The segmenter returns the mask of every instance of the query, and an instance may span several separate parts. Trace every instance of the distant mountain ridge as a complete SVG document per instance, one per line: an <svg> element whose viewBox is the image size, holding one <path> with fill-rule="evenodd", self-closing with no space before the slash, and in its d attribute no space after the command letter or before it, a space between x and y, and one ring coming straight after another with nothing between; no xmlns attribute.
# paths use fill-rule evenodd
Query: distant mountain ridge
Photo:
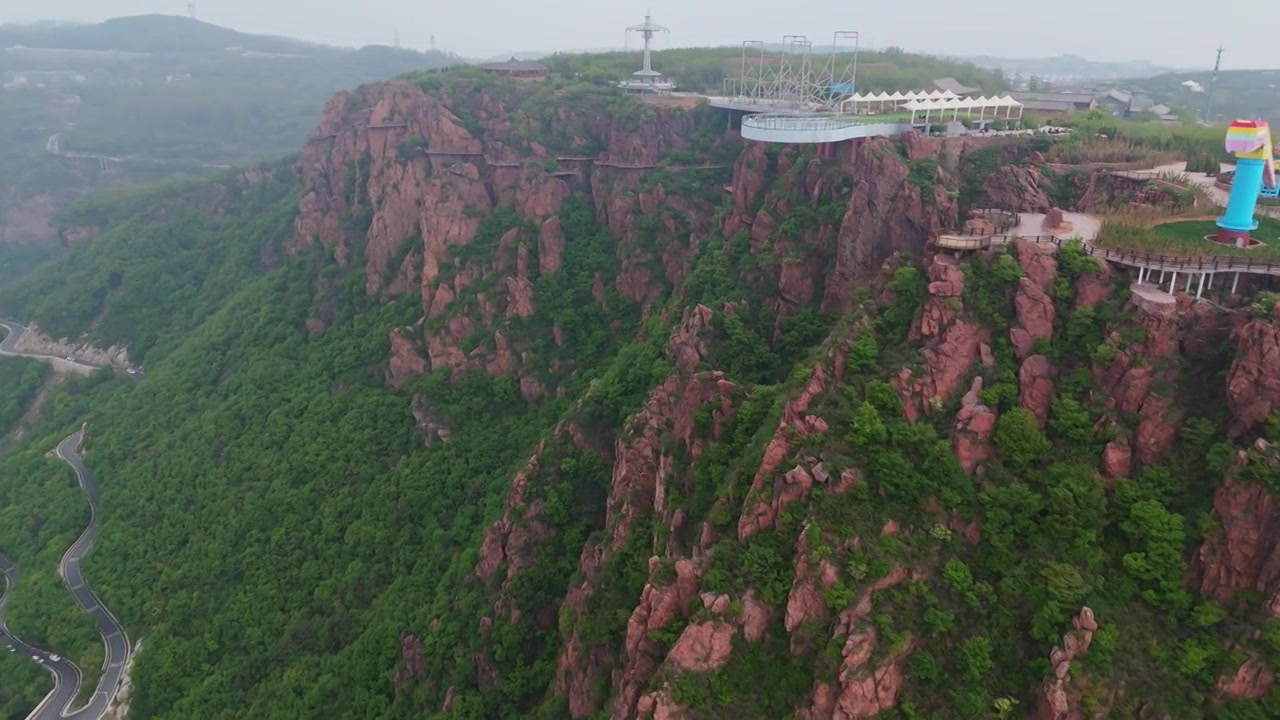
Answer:
<svg viewBox="0 0 1280 720"><path fill-rule="evenodd" d="M1064 54L1055 57L1035 58L1006 58L986 55L968 56L939 55L947 59L971 63L980 67L1003 70L1007 75L1035 75L1044 78L1095 80L1151 77L1163 74L1186 71L1178 68L1160 66L1145 60L1121 61L1095 61L1073 54Z"/></svg>
<svg viewBox="0 0 1280 720"><path fill-rule="evenodd" d="M114 51L159 54L204 54L218 52L233 47L252 52L307 55L349 53L356 49L309 42L290 38L245 33L187 17L151 14L109 19L101 23L81 25L45 22L28 25L0 24L0 48L17 45L32 48ZM386 48L407 54L422 55L416 51Z"/></svg>

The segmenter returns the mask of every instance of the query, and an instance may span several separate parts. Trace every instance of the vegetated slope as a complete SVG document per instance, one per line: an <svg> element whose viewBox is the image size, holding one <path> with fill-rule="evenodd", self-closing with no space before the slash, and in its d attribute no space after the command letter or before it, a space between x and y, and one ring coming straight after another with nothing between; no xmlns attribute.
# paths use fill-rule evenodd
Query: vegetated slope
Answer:
<svg viewBox="0 0 1280 720"><path fill-rule="evenodd" d="M187 312L139 386L68 390L91 423L86 459L103 481L105 531L86 570L93 585L146 647L135 667L138 717L856 717L895 712L908 717L1073 716L1267 717L1276 655L1270 446L1242 455L1280 400L1271 379L1279 334L1270 301L1249 316L1142 295L1070 246L1055 257L1030 244L967 264L921 258L930 232L956 224L964 205L1048 206L1038 169L1005 164L1029 155L1006 141L869 140L828 161L801 147L769 148L722 136L714 114L639 105L579 86L487 84L446 77L360 88L332 100L297 162L299 203L292 227L261 248L269 264L245 274L210 314ZM247 245L262 222L242 204L197 243ZM92 334L118 311L109 285L104 303L73 318ZM119 339L146 344L149 329L120 322Z"/></svg>

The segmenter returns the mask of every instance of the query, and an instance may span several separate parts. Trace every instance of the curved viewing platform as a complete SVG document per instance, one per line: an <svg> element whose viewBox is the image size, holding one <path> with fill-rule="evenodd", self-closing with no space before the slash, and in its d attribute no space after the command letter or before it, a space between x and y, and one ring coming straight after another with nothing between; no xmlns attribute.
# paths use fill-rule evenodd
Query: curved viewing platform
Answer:
<svg viewBox="0 0 1280 720"><path fill-rule="evenodd" d="M778 143L801 144L831 143L859 138L900 135L910 127L903 123L875 123L854 115L799 116L794 115L763 113L742 118L741 131L743 139Z"/></svg>

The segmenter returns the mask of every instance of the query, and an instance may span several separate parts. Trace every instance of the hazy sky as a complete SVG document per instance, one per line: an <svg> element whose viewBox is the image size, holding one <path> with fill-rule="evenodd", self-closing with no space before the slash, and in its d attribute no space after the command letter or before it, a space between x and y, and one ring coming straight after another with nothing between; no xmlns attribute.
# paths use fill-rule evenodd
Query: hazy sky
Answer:
<svg viewBox="0 0 1280 720"><path fill-rule="evenodd" d="M245 31L283 35L340 45L389 44L398 30L402 45L424 49L433 34L438 47L475 57L511 51L598 48L621 45L626 25L641 22L646 8L651 8L654 20L671 28L671 46L735 44L745 39L772 40L788 33L827 38L832 30L857 30L868 47L896 46L919 52L1036 57L1072 52L1095 60L1147 59L1176 67L1211 67L1219 40L1226 46L1223 68L1280 68L1275 5L1261 0L1049 0L704 0L481 0L196 0L199 19ZM99 20L121 15L151 13L186 14L186 0L2 0L0 22L51 19Z"/></svg>

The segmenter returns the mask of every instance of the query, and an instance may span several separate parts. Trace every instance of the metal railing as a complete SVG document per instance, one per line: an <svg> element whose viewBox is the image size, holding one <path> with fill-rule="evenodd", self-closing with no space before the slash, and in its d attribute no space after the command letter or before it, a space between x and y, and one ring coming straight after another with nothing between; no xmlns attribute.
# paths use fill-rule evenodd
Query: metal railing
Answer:
<svg viewBox="0 0 1280 720"><path fill-rule="evenodd" d="M1274 261L1251 258L1213 255L1183 256L1164 255L1142 251L1102 248L1087 242L1081 242L1083 252L1087 255L1126 265L1167 271L1204 273L1213 272L1241 272L1280 275L1280 261ZM1080 238L1049 235L1026 236L1010 235L991 236L993 242L1009 242L1018 237L1037 243L1050 243L1060 248L1064 242Z"/></svg>
<svg viewBox="0 0 1280 720"><path fill-rule="evenodd" d="M824 116L820 117L805 116L801 117L778 114L765 113L744 117L742 121L743 126L764 130L791 131L803 132L837 130L867 124L865 120L849 115Z"/></svg>

